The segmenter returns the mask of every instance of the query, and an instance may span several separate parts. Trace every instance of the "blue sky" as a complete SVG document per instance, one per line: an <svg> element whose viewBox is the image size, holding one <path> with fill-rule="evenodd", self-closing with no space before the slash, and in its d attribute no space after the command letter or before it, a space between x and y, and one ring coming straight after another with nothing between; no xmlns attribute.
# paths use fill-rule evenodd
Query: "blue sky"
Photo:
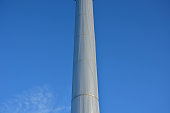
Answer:
<svg viewBox="0 0 170 113"><path fill-rule="evenodd" d="M100 105L101 113L170 113L170 46L170 0L107 0L95 0L94 3L95 28L97 53ZM75 2L72 0L0 0L0 113L23 113L68 113L70 112L73 59L73 45L75 14Z"/></svg>

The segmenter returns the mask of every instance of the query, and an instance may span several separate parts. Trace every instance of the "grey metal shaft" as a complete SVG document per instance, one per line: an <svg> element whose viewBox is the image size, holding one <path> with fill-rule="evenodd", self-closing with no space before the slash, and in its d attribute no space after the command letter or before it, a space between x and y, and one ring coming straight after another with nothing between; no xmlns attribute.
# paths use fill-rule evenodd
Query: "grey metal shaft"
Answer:
<svg viewBox="0 0 170 113"><path fill-rule="evenodd" d="M93 7L93 0L76 0L76 19L74 43L74 62L73 69L72 98L71 109L71 113L99 113L99 108L98 89L97 73L96 58L95 37L94 30L94 26Z"/></svg>

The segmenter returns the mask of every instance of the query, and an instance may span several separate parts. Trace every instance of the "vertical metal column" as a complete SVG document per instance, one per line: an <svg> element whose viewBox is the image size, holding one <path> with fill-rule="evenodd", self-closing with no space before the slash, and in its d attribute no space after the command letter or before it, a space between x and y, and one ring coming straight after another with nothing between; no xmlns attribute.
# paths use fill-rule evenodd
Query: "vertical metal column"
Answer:
<svg viewBox="0 0 170 113"><path fill-rule="evenodd" d="M98 88L97 74L96 57L95 38L94 27L93 6L93 0L76 0L76 18L75 27L74 48L74 63L73 67L72 94L71 113L99 113L99 109Z"/></svg>

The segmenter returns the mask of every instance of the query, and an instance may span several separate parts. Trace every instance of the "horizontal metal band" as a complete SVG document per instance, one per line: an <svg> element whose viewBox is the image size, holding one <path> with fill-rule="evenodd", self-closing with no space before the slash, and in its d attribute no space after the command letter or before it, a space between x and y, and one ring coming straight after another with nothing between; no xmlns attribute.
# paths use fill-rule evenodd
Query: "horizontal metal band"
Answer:
<svg viewBox="0 0 170 113"><path fill-rule="evenodd" d="M72 101L78 97L83 96L88 96L93 97L99 101L98 97L94 95L90 94L80 94L72 98Z"/></svg>

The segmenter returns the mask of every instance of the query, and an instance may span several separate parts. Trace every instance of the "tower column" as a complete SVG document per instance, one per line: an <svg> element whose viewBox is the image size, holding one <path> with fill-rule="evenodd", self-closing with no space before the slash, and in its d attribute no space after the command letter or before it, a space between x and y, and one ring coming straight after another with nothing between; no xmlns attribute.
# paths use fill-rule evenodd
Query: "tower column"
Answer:
<svg viewBox="0 0 170 113"><path fill-rule="evenodd" d="M97 75L96 56L95 38L94 27L93 6L93 0L76 0L76 16L75 27L74 48L74 57L73 70L72 91L71 113L99 113L99 108L98 87Z"/></svg>

